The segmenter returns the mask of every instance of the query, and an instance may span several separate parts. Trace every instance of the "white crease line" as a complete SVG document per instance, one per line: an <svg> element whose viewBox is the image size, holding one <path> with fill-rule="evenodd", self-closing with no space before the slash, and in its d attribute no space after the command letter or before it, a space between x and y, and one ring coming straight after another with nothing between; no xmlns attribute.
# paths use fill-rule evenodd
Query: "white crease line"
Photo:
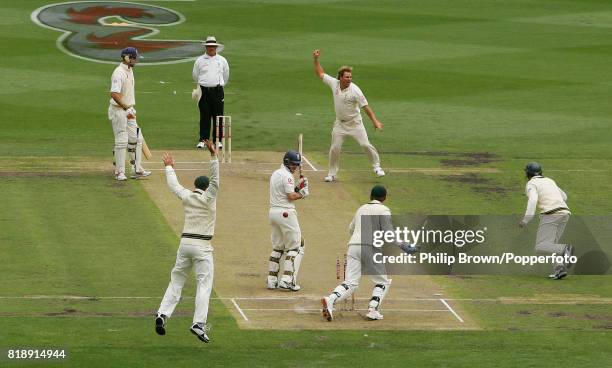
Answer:
<svg viewBox="0 0 612 368"><path fill-rule="evenodd" d="M174 171L201 171L205 169L203 168L183 168L185 169L178 168L174 168ZM258 170L252 170L254 171L250 171L250 173L257 173L272 174L272 171ZM159 169L143 167L148 171L165 171L165 167L164 169ZM313 170L303 170L303 172L316 172ZM72 171L68 173L75 172L77 171Z"/></svg>
<svg viewBox="0 0 612 368"><path fill-rule="evenodd" d="M242 309L239 306L233 298L231 299L230 299L233 304L238 311L240 313L244 320L248 322L249 320L246 316Z"/></svg>
<svg viewBox="0 0 612 368"><path fill-rule="evenodd" d="M437 298L391 298L385 300L392 301L409 301L424 302L429 301L470 302L495 302L499 303L510 302L527 304L544 302L548 304L564 304L568 302L575 302L595 304L612 304L611 298L603 298L602 300L590 299L535 299L533 298L513 299L503 298L447 298L443 299ZM56 299L79 300L101 300L105 299L114 300L127 300L132 299L137 300L156 299L161 300L162 296L99 296L43 295L28 295L24 296L0 296L0 300L7 300L11 299L18 300L51 300ZM264 300L299 301L320 300L320 297L312 296L305 296L301 297L214 297L209 300ZM183 296L182 299L195 299L195 296ZM359 297L355 300L370 300L370 298L363 298Z"/></svg>
<svg viewBox="0 0 612 368"><path fill-rule="evenodd" d="M317 170L317 168L313 166L311 162L305 157L307 156L302 155L303 159L307 162L306 163L316 172L320 170Z"/></svg>
<svg viewBox="0 0 612 368"><path fill-rule="evenodd" d="M450 306L444 299L440 298L439 300L443 303L450 312L462 323L464 323L464 321Z"/></svg>
<svg viewBox="0 0 612 368"><path fill-rule="evenodd" d="M189 161L175 161L175 164L206 164L211 162L209 161L201 161L197 162Z"/></svg>
<svg viewBox="0 0 612 368"><path fill-rule="evenodd" d="M248 311L294 311L298 312L303 311L321 311L321 308L301 308L298 307L294 308L244 308L241 310ZM394 309L384 308L383 310L386 312L448 312L448 309L430 309L432 310L424 309ZM366 311L369 309L355 309L352 311ZM345 312L344 310L340 312Z"/></svg>

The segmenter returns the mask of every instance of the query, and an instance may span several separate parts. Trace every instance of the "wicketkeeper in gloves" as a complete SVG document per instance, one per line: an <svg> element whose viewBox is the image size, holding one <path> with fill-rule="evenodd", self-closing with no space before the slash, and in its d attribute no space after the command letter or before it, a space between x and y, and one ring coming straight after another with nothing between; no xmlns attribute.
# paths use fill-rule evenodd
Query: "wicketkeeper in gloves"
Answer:
<svg viewBox="0 0 612 368"><path fill-rule="evenodd" d="M267 279L267 289L280 289L294 291L299 291L300 287L297 282L298 274L304 252L304 246L294 201L306 198L309 194L308 179L302 176L296 184L293 175L301 164L301 156L299 152L293 151L287 151L283 158L283 165L272 174L270 181L270 200L269 221L271 228L271 240L273 248L269 260L269 271ZM284 272L279 278L281 260L283 262Z"/></svg>
<svg viewBox="0 0 612 368"><path fill-rule="evenodd" d="M210 295L212 290L214 269L213 258L213 248L211 242L213 237L216 217L216 201L219 188L219 164L215 147L211 140L205 140L206 145L211 155L209 176L200 176L195 179L195 190L183 188L179 183L174 170L174 160L170 154L165 153L163 157L168 187L183 203L185 216L183 230L177 255L175 265L171 272L171 279L160 306L155 320L156 332L160 335L165 335L166 322L171 316L181 297L181 292L191 268L195 268L196 285L195 309L192 326L189 330L205 343L209 342L206 326Z"/></svg>
<svg viewBox="0 0 612 368"><path fill-rule="evenodd" d="M136 121L135 98L134 86L135 82L133 69L137 62L138 56L138 51L133 47L127 47L121 51L121 64L115 68L111 78L110 103L108 110L108 117L111 122L115 139L114 150L115 177L119 181L123 181L128 180L125 171L126 150L130 152L131 157L130 160L132 167L132 178L137 179L148 176L152 174L141 166L143 141L143 134Z"/></svg>
<svg viewBox="0 0 612 368"><path fill-rule="evenodd" d="M323 316L328 322L333 320L334 303L344 300L352 295L359 286L359 281L362 275L362 251L367 247L371 248L374 246L361 237L363 228L371 228L372 234L376 231L394 231L390 209L383 204L387 196L386 187L377 185L372 188L369 202L363 205L357 210L349 227L351 237L348 244L346 274L344 281L334 289L330 295L321 299ZM380 312L381 303L388 292L392 281L386 274L375 273L369 276L375 284L368 306L368 312L365 317L370 320L380 320L384 317ZM406 243L397 243L400 248L407 253L414 253L420 249L416 246L411 246ZM364 224L364 220L372 223Z"/></svg>
<svg viewBox="0 0 612 368"><path fill-rule="evenodd" d="M573 246L559 243L562 236L571 213L566 203L567 199L566 193L558 187L554 180L543 176L542 166L536 162L529 162L525 168L525 172L527 180L526 189L526 194L528 198L527 208L524 217L519 223L519 227L524 228L533 218L537 207L540 211L540 221L537 233L535 249L538 253L543 253L548 255L553 254L569 259L573 254L574 250ZM554 264L553 273L548 276L552 279L561 279L567 276L568 269L572 266L572 262L563 262Z"/></svg>

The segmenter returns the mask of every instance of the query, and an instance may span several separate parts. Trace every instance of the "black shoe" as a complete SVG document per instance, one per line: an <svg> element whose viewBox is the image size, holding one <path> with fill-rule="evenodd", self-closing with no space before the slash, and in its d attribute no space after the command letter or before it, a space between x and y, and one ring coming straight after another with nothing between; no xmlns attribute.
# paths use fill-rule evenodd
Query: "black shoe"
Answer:
<svg viewBox="0 0 612 368"><path fill-rule="evenodd" d="M569 258L573 256L574 252L574 247L571 245L566 245L565 252L564 250L564 255L568 260L568 262L564 264L566 268L566 269L570 269L573 265L573 263L571 262L569 262Z"/></svg>
<svg viewBox="0 0 612 368"><path fill-rule="evenodd" d="M158 314L155 320L155 325L156 325L155 329L157 334L160 335L165 335L166 331L165 330L166 321L167 317L166 316L162 314Z"/></svg>
<svg viewBox="0 0 612 368"><path fill-rule="evenodd" d="M191 332L198 337L199 340L204 342L205 343L209 343L210 340L206 333L206 327L199 324L194 324L190 329Z"/></svg>

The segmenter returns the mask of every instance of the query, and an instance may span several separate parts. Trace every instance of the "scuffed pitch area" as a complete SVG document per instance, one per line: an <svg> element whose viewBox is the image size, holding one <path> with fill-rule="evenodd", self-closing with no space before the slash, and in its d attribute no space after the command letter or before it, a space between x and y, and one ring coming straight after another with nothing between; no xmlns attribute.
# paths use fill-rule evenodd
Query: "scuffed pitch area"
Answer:
<svg viewBox="0 0 612 368"><path fill-rule="evenodd" d="M394 276L391 288L382 308L385 320L367 321L363 318L373 283L365 276L362 283L356 294L355 311L337 311L333 323L322 321L319 298L329 294L336 285L336 258L345 254L349 235L348 226L355 211L361 203L349 195L341 183L323 183L325 171L319 171L323 164L310 161L313 166L305 165L305 174L309 179L312 194L306 199L297 203L297 210L306 248L299 279L302 289L298 292L286 292L266 289L266 279L271 248L268 220L269 178L272 172L279 167L283 154L278 152L234 152L232 164L221 164L221 184L217 207L217 220L214 241L215 272L214 291L231 311L242 328L267 329L472 329L479 328L457 302L444 300L439 286L427 276ZM161 157L161 152L153 152L156 160L146 163L146 168L155 170L151 178L140 181L178 235L182 231L183 215L181 203L167 189L162 164L156 165L155 161ZM192 188L196 176L208 173L209 152L189 150L172 152L177 163L175 167L180 181L186 187ZM365 194L361 201L370 199ZM168 259L168 272L172 265Z"/></svg>

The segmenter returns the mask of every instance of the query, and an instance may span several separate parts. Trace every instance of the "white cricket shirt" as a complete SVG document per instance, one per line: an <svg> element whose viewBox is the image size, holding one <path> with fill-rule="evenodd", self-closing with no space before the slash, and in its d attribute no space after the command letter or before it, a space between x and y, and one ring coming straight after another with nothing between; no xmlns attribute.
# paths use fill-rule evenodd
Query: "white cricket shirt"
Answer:
<svg viewBox="0 0 612 368"><path fill-rule="evenodd" d="M227 60L222 56L218 54L212 57L205 53L205 54L197 58L194 64L192 75L194 81L198 83L201 86L207 87L224 86L228 83L229 77L229 66Z"/></svg>
<svg viewBox="0 0 612 368"><path fill-rule="evenodd" d="M567 196L557 185L553 179L541 176L534 176L527 182L525 191L527 196L529 199L527 208L524 219L525 222L529 222L535 214L536 204L542 214L543 213L560 208L568 208L567 203L566 205ZM564 210L567 214L570 210Z"/></svg>
<svg viewBox="0 0 612 368"><path fill-rule="evenodd" d="M363 205L357 210L349 227L349 233L352 234L348 244L360 245L362 242L361 236L362 230L362 216L381 216L375 224L371 224L372 231L381 230L388 231L393 229L391 221L391 212L389 208L377 200L373 200Z"/></svg>
<svg viewBox="0 0 612 368"><path fill-rule="evenodd" d="M135 83L133 71L133 68L127 67L129 66L122 62L115 69L112 74L111 81L111 87L110 92L118 93L121 94L121 99L124 104L131 107L135 105L135 94L134 89ZM112 105L119 106L111 97L110 102Z"/></svg>
<svg viewBox="0 0 612 368"><path fill-rule="evenodd" d="M324 74L322 81L331 88L333 94L334 104L336 116L336 120L344 124L353 125L363 121L359 110L368 104L367 100L359 87L352 82L346 89L341 90L339 80L332 77L327 74Z"/></svg>
<svg viewBox="0 0 612 368"><path fill-rule="evenodd" d="M293 175L283 164L282 166L273 173L270 179L270 207L277 207L293 209L295 208L294 203L287 198L287 194L295 192L295 183Z"/></svg>
<svg viewBox="0 0 612 368"><path fill-rule="evenodd" d="M174 170L170 165L165 168L168 187L177 197L181 199L184 209L184 224L181 239L181 244L186 244L202 246L211 251L210 239L214 234L216 218L216 201L220 183L219 174L219 162L217 158L213 158L210 162L209 177L209 187L204 191L199 189L191 190L185 188L179 183Z"/></svg>

